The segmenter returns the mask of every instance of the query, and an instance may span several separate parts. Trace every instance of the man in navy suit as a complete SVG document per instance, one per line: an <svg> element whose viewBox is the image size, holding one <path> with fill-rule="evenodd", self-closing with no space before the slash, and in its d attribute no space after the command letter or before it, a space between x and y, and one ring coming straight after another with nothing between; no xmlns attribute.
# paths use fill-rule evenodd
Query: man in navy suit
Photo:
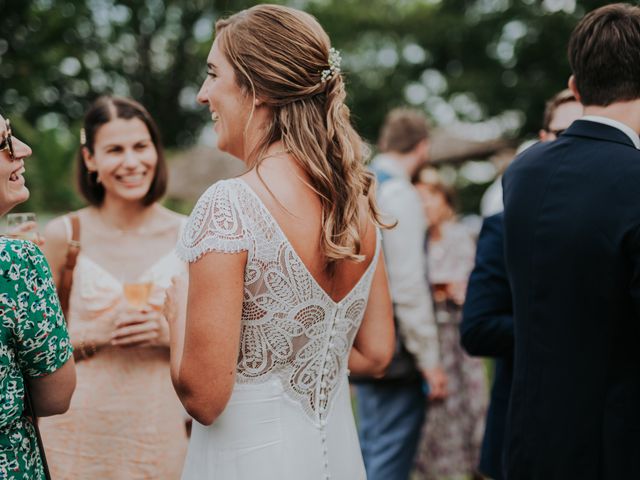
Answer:
<svg viewBox="0 0 640 480"><path fill-rule="evenodd" d="M640 342L640 119L640 7L612 3L585 16L572 33L568 51L573 74L568 84L585 108L585 117L573 123L556 141L533 146L516 159L504 176L505 259L513 294L515 337L514 369L506 436L506 477L510 480L612 480L640 478L640 356L636 353Z"/></svg>
<svg viewBox="0 0 640 480"><path fill-rule="evenodd" d="M497 480L502 480L502 456L505 424L511 385L514 343L513 311L510 290L504 259L503 234L503 212L485 218L478 241L475 266L469 280L460 329L462 345L469 354L473 355L495 357L494 381L491 393L491 400L487 416L480 461L479 470L482 474Z"/></svg>
<svg viewBox="0 0 640 480"><path fill-rule="evenodd" d="M460 329L462 345L470 355L495 357L494 379L482 447L479 469L481 473L495 480L503 480L502 462L505 427L512 377L514 341L513 310L510 285L508 280L504 258L503 223L503 214L499 213L489 216L484 220L478 241L475 266L469 280ZM570 90L563 90L548 101L544 113L543 127L538 134L541 141L552 141L582 115L583 108Z"/></svg>

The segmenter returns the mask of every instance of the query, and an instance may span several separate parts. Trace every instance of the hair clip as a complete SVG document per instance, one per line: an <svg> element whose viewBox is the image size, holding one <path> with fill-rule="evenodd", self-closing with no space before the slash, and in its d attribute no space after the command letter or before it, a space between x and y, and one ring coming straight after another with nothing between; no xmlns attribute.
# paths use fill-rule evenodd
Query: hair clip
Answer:
<svg viewBox="0 0 640 480"><path fill-rule="evenodd" d="M321 75L321 82L324 83L340 73L340 66L342 58L340 53L336 48L331 47L329 51L329 56L328 60L329 68L322 70Z"/></svg>
<svg viewBox="0 0 640 480"><path fill-rule="evenodd" d="M86 132L84 128L81 128L80 131L80 142L81 146L85 146L86 144Z"/></svg>

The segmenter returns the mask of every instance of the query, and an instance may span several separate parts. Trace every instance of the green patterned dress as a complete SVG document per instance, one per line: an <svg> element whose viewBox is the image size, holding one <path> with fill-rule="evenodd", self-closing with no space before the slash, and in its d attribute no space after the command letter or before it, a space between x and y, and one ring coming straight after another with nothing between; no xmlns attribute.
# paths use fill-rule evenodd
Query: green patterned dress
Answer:
<svg viewBox="0 0 640 480"><path fill-rule="evenodd" d="M52 373L65 364L72 354L72 350L65 323L47 261L37 246L29 242L14 239L0 238L0 479L44 480L44 474L33 427L23 416L24 402L24 377L39 377Z"/></svg>

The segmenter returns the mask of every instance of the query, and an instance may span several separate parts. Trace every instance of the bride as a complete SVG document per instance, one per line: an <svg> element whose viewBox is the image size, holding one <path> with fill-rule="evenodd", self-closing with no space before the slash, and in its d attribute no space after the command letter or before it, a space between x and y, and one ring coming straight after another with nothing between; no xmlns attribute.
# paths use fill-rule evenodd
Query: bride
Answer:
<svg viewBox="0 0 640 480"><path fill-rule="evenodd" d="M217 35L207 60L208 75L197 98L210 109L220 148L244 161L249 171L240 177L215 183L201 196L177 245L178 255L190 263L185 325L172 324L171 341L172 382L184 406L195 420L182 479L192 480L297 479L365 479L365 474L350 403L347 373L376 375L383 372L392 355L394 343L392 311L378 229L384 226L375 205L372 175L364 169L363 143L350 124L338 52L330 47L328 36L312 16L292 8L261 4L216 23ZM175 298L173 308L184 306Z"/></svg>

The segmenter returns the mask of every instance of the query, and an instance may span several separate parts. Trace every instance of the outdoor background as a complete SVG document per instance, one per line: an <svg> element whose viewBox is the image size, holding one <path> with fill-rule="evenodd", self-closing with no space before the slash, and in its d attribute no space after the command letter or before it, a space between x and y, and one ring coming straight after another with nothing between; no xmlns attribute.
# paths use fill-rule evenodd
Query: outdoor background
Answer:
<svg viewBox="0 0 640 480"><path fill-rule="evenodd" d="M565 86L570 73L565 50L570 32L583 13L610 2L561 0L293 0L276 2L300 8L316 16L342 54L348 89L348 99L358 131L373 145L385 113L395 106L408 105L424 110L434 126L434 157L446 180L456 185L460 193L460 208L465 213L477 212L480 195L513 154L513 149L525 139L534 137L539 129L545 100ZM167 149L173 177L167 202L169 206L188 213L197 195L220 176L236 173L243 167L214 152L209 111L196 103L196 94L205 75L205 66L216 19L260 2L237 0L0 0L0 112L11 119L15 134L29 143L35 152L27 167L27 181L33 196L20 210L47 214L66 211L83 205L75 192L74 165L82 116L87 105L100 94L111 93L130 96L142 102L157 120Z"/></svg>

